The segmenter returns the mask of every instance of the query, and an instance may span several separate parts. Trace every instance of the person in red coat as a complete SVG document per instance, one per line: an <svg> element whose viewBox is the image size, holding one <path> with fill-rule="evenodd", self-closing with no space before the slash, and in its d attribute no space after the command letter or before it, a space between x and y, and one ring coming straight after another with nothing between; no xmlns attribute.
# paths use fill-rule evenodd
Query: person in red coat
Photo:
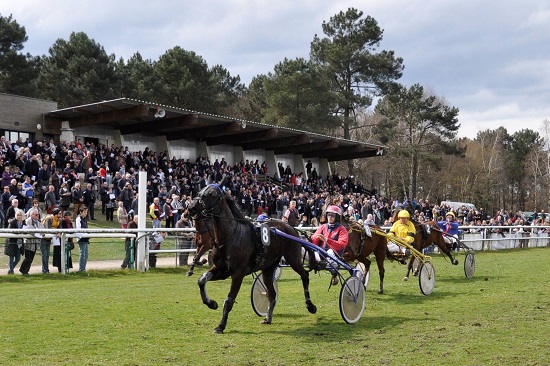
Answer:
<svg viewBox="0 0 550 366"><path fill-rule="evenodd" d="M326 250L330 257L336 258L337 255L342 255L344 250L348 243L348 232L345 227L339 223L342 212L338 206L332 205L326 209L327 222L321 225L312 236L312 243ZM333 275L332 284L335 286L338 282L336 271L331 264L328 268Z"/></svg>

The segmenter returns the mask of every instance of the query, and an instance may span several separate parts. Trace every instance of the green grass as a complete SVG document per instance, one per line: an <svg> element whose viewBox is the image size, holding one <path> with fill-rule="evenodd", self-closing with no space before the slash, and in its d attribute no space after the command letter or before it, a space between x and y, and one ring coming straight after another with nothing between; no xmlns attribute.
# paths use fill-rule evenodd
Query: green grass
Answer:
<svg viewBox="0 0 550 366"><path fill-rule="evenodd" d="M0 317L0 337L3 347L0 357L0 365L191 365L404 365L547 365L550 358L550 281L548 276L549 248L476 253L476 273L473 279L465 279L462 264L453 267L439 255L432 258L437 276L435 289L431 296L422 296L416 277L403 283L404 266L386 262L385 295L377 295L378 273L374 268L367 292L367 303L362 319L352 326L343 322L338 309L339 286L328 290L330 274L311 275L311 295L319 310L313 316L305 310L300 280L286 267L279 282L279 300L272 325L262 325L252 309L250 302L251 276L246 278L232 312L224 335L211 334L221 319L221 308L216 311L209 310L201 302L196 282L202 270L192 277L185 277L186 268L152 270L146 273L115 271L76 273L65 275L1 276ZM227 294L230 281L208 282L208 294L221 305Z"/></svg>

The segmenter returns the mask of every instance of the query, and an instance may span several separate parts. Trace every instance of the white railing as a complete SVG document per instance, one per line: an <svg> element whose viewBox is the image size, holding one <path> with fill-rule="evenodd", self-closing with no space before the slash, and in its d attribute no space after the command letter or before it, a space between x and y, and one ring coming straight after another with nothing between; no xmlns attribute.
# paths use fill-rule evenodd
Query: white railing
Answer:
<svg viewBox="0 0 550 366"><path fill-rule="evenodd" d="M550 246L550 226L459 226L462 234L461 241L473 250L493 250L510 249L524 247L543 247ZM68 238L80 238L84 237L93 238L131 238L135 240L144 237L148 238L151 233L159 232L176 233L176 235L167 237L171 239L182 238L177 233L195 233L195 228L178 229L174 228L147 228L142 229L64 229L60 230L54 229L0 229L0 238L12 238L37 239L36 234L44 234L45 238L52 238L60 233L62 263L66 263L66 252L65 248ZM167 249L149 250L149 246L145 244L145 257L147 258L149 253L176 253L176 266L178 253L194 253L196 249L181 249L177 248ZM315 231L318 227L301 227L297 229L305 231ZM381 229L389 230L388 226ZM494 232L501 229L502 233ZM65 268L62 268L62 273L65 273Z"/></svg>

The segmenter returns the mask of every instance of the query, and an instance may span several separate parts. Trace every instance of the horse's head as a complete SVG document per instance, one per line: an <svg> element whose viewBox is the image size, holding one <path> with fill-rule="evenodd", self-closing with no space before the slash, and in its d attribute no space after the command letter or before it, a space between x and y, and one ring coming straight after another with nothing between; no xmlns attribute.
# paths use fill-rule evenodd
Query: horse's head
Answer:
<svg viewBox="0 0 550 366"><path fill-rule="evenodd" d="M361 249L362 236L363 232L363 228L359 223L353 222L348 227L348 244L344 250L343 257L345 261L352 261L357 258L360 253Z"/></svg>
<svg viewBox="0 0 550 366"><path fill-rule="evenodd" d="M225 194L219 186L215 184L209 184L201 190L195 198L191 202L187 209L189 213L194 220L217 214L219 214L221 207L222 201L225 197Z"/></svg>

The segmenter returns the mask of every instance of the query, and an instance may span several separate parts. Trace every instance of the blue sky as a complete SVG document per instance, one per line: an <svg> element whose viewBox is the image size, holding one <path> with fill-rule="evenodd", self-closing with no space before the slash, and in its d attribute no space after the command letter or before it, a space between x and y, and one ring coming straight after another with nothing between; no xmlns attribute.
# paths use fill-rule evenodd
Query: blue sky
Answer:
<svg viewBox="0 0 550 366"><path fill-rule="evenodd" d="M84 32L105 48L106 52L126 59L139 51L143 57L155 60L168 49L179 46L203 57L209 66L220 64L247 84L254 76L272 71L275 65L285 58L308 57L310 44L315 34L322 35L321 23L339 12L353 6L376 20L385 33L379 49L395 50L396 55L404 58L405 72L400 82L408 86L419 83L447 101L449 105L459 108L460 136L475 137L478 131L503 126L511 133L526 128L540 132L544 121L550 118L550 2L539 0L510 1L432 0L385 1L381 0L346 1L332 0L277 1L251 0L169 0L156 2L139 0L82 0L77 2L68 0L0 0L0 13L4 16L12 15L26 29L29 39L23 51L36 55L48 54L49 47L59 38L68 39L71 32Z"/></svg>

